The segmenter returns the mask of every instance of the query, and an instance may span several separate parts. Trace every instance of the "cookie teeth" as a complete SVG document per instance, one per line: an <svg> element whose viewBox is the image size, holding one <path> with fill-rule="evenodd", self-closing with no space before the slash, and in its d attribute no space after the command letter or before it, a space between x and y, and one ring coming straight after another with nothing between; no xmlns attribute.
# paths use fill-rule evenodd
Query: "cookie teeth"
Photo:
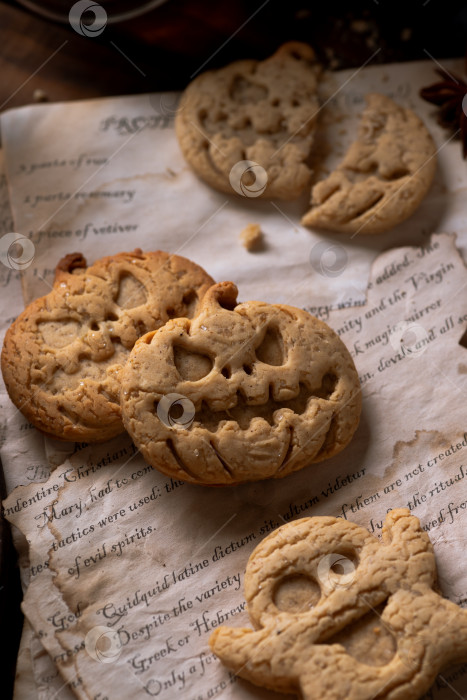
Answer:
<svg viewBox="0 0 467 700"><path fill-rule="evenodd" d="M250 405L262 405L266 404L269 398L270 391L268 383L266 386L259 384L252 384L243 384L241 387L241 393L245 398L246 402Z"/></svg>
<svg viewBox="0 0 467 700"><path fill-rule="evenodd" d="M236 407L238 402L238 397L236 393L222 396L218 398L208 398L204 400L207 407L214 412L224 412Z"/></svg>
<svg viewBox="0 0 467 700"><path fill-rule="evenodd" d="M285 385L285 383L282 379L279 384L276 382L272 383L272 396L275 401L287 401L297 397L299 395L300 389L299 383L297 382L291 385Z"/></svg>

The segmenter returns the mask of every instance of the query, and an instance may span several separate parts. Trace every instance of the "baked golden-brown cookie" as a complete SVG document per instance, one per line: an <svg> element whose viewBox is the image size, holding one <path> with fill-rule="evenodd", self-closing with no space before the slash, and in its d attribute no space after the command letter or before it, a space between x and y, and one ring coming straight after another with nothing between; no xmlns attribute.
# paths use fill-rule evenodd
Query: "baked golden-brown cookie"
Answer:
<svg viewBox="0 0 467 700"><path fill-rule="evenodd" d="M125 427L148 462L165 474L190 482L209 485L226 484L280 477L336 454L347 445L358 425L361 407L360 383L352 358L340 339L327 325L298 308L252 301L236 305L237 289L233 283L225 282L213 286L205 296L196 319L174 319L157 331L147 334L137 342L122 373L121 405Z"/></svg>
<svg viewBox="0 0 467 700"><path fill-rule="evenodd" d="M312 47L299 42L289 42L280 47L274 55L264 61L246 60L238 61L218 70L205 72L194 79L183 94L175 121L176 133L183 155L196 174L214 188L231 194L235 191L248 197L275 197L287 200L297 198L309 182L311 172L306 162L310 153L319 106L316 94L319 70Z"/></svg>
<svg viewBox="0 0 467 700"><path fill-rule="evenodd" d="M137 250L100 259L88 268L85 258L79 253L68 255L58 263L52 292L32 302L9 328L4 341L1 363L4 380L11 399L27 418L39 429L61 439L91 442L105 440L123 432L119 399L119 374L136 340L150 330L158 328L170 318L182 315L192 316L196 313L199 301L213 281L202 268L187 259L159 251L145 254Z"/></svg>
<svg viewBox="0 0 467 700"><path fill-rule="evenodd" d="M302 225L341 232L369 234L382 232L391 228L408 218L420 204L431 185L436 169L436 147L430 134L423 122L412 110L403 108L388 97L377 93L372 93L366 96L367 105L362 114L357 141L352 144L340 165L325 179L314 185L311 194L311 208L302 218Z"/></svg>
<svg viewBox="0 0 467 700"><path fill-rule="evenodd" d="M467 612L434 592L436 569L432 546L418 520L406 509L395 509L386 516L381 542L356 524L332 517L304 518L284 525L265 538L252 553L247 566L244 583L249 614L255 629L220 627L210 637L210 647L234 673L259 685L278 691L296 693L306 700L417 700L426 692L443 666L467 660Z"/></svg>

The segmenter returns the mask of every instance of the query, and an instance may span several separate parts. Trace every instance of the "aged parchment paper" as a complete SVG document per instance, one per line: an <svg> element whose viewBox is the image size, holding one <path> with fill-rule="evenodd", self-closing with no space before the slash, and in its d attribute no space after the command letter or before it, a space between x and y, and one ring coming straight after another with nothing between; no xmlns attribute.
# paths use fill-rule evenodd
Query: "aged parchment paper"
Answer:
<svg viewBox="0 0 467 700"><path fill-rule="evenodd" d="M17 486L46 480L50 476L50 471L43 439L12 404L6 392L2 377L0 375L0 454L4 468L5 479L8 493ZM39 639L26 619L24 623L23 632L17 662L15 690L15 700L22 700L23 698L45 700L55 694L56 700L69 700L72 696L63 681L51 659L40 643ZM20 270L1 264L0 269L0 339L2 343L6 329L23 308L24 304L21 287ZM3 152L0 150L0 246L2 237L14 231L14 226L9 203L7 183L4 166ZM23 590L28 583L29 559L24 535L13 527L13 540L17 549L21 553L20 560Z"/></svg>
<svg viewBox="0 0 467 700"><path fill-rule="evenodd" d="M467 570L459 565L465 541L463 534L467 510L467 428L462 412L451 407L461 406L467 387L466 349L458 344L467 324L463 290L467 282L467 273L452 236L435 234L426 248L404 248L386 252L374 263L366 306L331 311L330 322L352 350L362 382L364 409L361 424L352 443L342 454L321 465L314 465L284 480L224 489L201 488L168 479L147 466L125 436L104 445L81 449L54 472L45 484L16 489L4 504L7 517L26 534L30 547L30 583L22 607L50 654L79 697L174 697L175 690L188 697L263 697L262 692L237 682L211 656L207 644L210 631L220 624L244 625L247 621L241 587L247 557L259 540L274 528L297 517L327 514L354 520L378 535L387 509L407 505L430 534L435 547L443 593L461 605L467 599ZM107 628L111 658L103 662L98 651L84 647L87 634L95 628Z"/></svg>

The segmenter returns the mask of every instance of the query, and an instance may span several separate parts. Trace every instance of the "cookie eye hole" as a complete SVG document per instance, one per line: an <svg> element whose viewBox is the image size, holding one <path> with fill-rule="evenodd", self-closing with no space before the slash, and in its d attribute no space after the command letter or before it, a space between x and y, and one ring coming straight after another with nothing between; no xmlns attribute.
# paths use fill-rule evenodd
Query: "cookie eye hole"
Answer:
<svg viewBox="0 0 467 700"><path fill-rule="evenodd" d="M273 594L273 600L275 605L281 612L285 612L293 614L300 614L308 611L317 604L321 596L320 586L311 578L303 574L295 574L282 579L277 585Z"/></svg>
<svg viewBox="0 0 467 700"><path fill-rule="evenodd" d="M400 166L395 168L389 172L385 173L385 179L392 180L401 179L399 178L405 177L408 175L410 175L410 171L406 168L402 166Z"/></svg>
<svg viewBox="0 0 467 700"><path fill-rule="evenodd" d="M175 366L181 378L187 381L198 381L210 373L213 366L213 362L208 356L193 352L181 346L175 345L173 349Z"/></svg>
<svg viewBox="0 0 467 700"><path fill-rule="evenodd" d="M337 573L347 566L350 566L344 562L350 562L355 570L358 565L358 557L357 553L353 548L349 547L345 547L343 548L339 548L336 553L343 561L338 561L337 558L333 566Z"/></svg>
<svg viewBox="0 0 467 700"><path fill-rule="evenodd" d="M321 386L317 389L313 389L313 395L319 398L330 399L336 388L338 382L338 378L335 374L331 373L326 373L323 377L321 382Z"/></svg>
<svg viewBox="0 0 467 700"><path fill-rule="evenodd" d="M243 370L247 375L251 375L253 371L253 369L251 366L244 364L243 366Z"/></svg>
<svg viewBox="0 0 467 700"><path fill-rule="evenodd" d="M81 336L80 335L80 326L76 321L70 320L56 321L42 321L37 324L38 329L41 334L44 341L47 345L53 348L60 348L65 347Z"/></svg>
<svg viewBox="0 0 467 700"><path fill-rule="evenodd" d="M126 309L130 309L145 304L147 300L147 294L144 285L134 276L129 273L123 273L120 277L118 293L115 300L117 305L121 308Z"/></svg>
<svg viewBox="0 0 467 700"><path fill-rule="evenodd" d="M317 578L321 586L322 590L328 593L334 590L349 588L353 583L357 575L358 557L355 551L349 547L331 552L322 556L319 561L317 567Z"/></svg>
<svg viewBox="0 0 467 700"><path fill-rule="evenodd" d="M255 84L246 79L242 76L236 75L232 82L230 89L230 96L234 101L242 104L251 103L255 103L267 98L268 90L261 85Z"/></svg>
<svg viewBox="0 0 467 700"><path fill-rule="evenodd" d="M346 568L341 558L338 561L333 564L330 570L336 575L340 576L344 576L346 573Z"/></svg>
<svg viewBox="0 0 467 700"><path fill-rule="evenodd" d="M280 366L284 364L286 360L283 338L278 328L270 326L267 330L262 342L256 350L256 358L265 364L273 366Z"/></svg>
<svg viewBox="0 0 467 700"><path fill-rule="evenodd" d="M221 370L221 374L227 379L229 379L231 376L231 370L229 366L225 367Z"/></svg>

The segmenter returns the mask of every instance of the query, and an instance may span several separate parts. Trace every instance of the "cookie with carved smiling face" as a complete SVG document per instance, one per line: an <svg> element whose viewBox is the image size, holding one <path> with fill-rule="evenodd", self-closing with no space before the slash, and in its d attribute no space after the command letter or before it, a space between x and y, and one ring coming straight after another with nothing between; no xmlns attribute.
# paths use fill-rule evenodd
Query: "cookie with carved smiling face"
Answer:
<svg viewBox="0 0 467 700"><path fill-rule="evenodd" d="M248 197L275 197L286 200L297 198L310 180L311 172L307 162L313 141L319 105L316 93L320 70L311 46L298 42L288 42L279 48L275 54L263 61L241 60L220 69L203 73L194 79L183 94L175 121L176 134L184 157L197 175L215 189L231 194L235 191Z"/></svg>
<svg viewBox="0 0 467 700"><path fill-rule="evenodd" d="M220 627L210 636L210 647L234 673L259 685L278 691L294 693L306 700L417 700L427 691L442 667L467 660L467 612L436 593L436 565L432 546L419 521L406 509L394 509L386 516L381 542L357 524L332 517L303 518L284 525L265 538L252 553L245 572L245 596L251 621L255 629Z"/></svg>
<svg viewBox="0 0 467 700"><path fill-rule="evenodd" d="M436 171L436 146L428 130L422 121L412 110L401 107L388 97L377 93L370 93L365 98L367 103L362 115L357 139L350 147L341 163L328 177L313 186L311 194L311 208L302 219L302 225L347 233L371 234L386 231L408 218L418 207L429 190Z"/></svg>
<svg viewBox="0 0 467 700"><path fill-rule="evenodd" d="M333 456L347 445L358 425L361 406L360 384L352 359L344 344L326 324L298 308L252 301L236 305L237 289L232 282L213 285L204 298L198 316L192 320L184 318L171 320L160 329L146 335L137 342L122 373L121 405L125 426L147 461L165 474L190 482L209 485L229 484L284 476L309 464Z"/></svg>
<svg viewBox="0 0 467 700"><path fill-rule="evenodd" d="M159 251L145 254L139 249L131 253L122 253L99 260L88 268L82 254L70 254L58 263L52 292L31 303L7 331L2 352L2 374L11 399L27 418L42 431L62 439L91 442L105 440L123 432L119 399L120 388L119 375L136 340L150 330L158 328L172 316L195 315L200 299L213 282L204 270L187 259Z"/></svg>

